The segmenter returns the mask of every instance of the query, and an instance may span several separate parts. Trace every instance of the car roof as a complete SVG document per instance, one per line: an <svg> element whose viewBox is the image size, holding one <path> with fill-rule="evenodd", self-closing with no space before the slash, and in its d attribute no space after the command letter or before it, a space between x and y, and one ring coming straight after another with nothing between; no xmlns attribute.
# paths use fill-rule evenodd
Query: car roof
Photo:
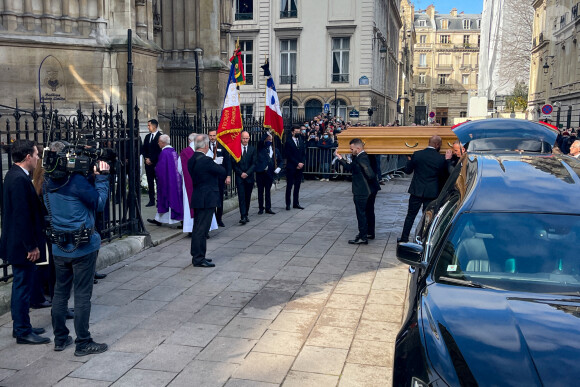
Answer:
<svg viewBox="0 0 580 387"><path fill-rule="evenodd" d="M465 207L470 211L531 212L580 214L580 161L568 156L549 154L541 155L530 153L516 154L512 153L501 154L474 154L469 156L470 159L477 159L478 170L476 183Z"/></svg>

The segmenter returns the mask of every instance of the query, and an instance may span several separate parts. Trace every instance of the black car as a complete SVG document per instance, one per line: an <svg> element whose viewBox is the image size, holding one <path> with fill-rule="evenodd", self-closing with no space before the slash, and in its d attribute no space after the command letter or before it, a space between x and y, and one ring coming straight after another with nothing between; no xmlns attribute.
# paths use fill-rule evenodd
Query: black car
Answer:
<svg viewBox="0 0 580 387"><path fill-rule="evenodd" d="M417 232L417 243L401 243L396 247L399 260L414 267L404 323L396 339L393 378L393 386L431 386L576 385L580 379L580 368L577 364L580 354L580 162L573 158L552 153L556 135L546 132L544 137L518 143L501 147L495 137L478 134L475 125L468 141L457 135L468 148L437 199L427 208ZM476 151L472 146L484 138L490 145L486 151Z"/></svg>

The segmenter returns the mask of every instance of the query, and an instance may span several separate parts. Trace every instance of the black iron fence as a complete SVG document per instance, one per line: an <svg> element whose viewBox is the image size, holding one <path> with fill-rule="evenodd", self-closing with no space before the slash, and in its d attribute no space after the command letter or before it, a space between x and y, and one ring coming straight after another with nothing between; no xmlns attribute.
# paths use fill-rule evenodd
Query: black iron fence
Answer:
<svg viewBox="0 0 580 387"><path fill-rule="evenodd" d="M108 201L104 212L97 214L97 228L103 241L107 242L126 235L145 232L140 214L140 191L129 196L128 187L129 179L134 179L138 191L140 174L139 167L140 143L138 139L138 116L139 108L135 105L134 112L135 131L133 137L135 141L134 154L129 154L131 134L122 110L111 104L99 108L92 105L88 111L83 112L81 104L73 114L63 114L51 106L41 105L37 108L36 103L32 110L20 109L16 101L15 107L0 105L0 210L3 202L4 176L13 163L12 158L12 144L15 140L26 139L35 141L41 149L52 141L61 140L74 144L80 139L91 135L100 147L114 149L117 156L115 161L111 163L112 171L110 175L110 191ZM1 281L9 279L7 267L4 263ZM132 171L129 166L130 157L134 158L136 166ZM129 217L130 210L138 216L133 218ZM44 178L42 174L35 174L37 179Z"/></svg>

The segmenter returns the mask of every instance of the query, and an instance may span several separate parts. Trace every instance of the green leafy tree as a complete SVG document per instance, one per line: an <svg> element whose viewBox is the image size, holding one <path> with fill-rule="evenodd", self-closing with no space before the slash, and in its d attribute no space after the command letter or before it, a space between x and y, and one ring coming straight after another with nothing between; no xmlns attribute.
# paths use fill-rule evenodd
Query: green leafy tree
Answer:
<svg viewBox="0 0 580 387"><path fill-rule="evenodd" d="M512 95L506 98L506 104L507 108L514 112L517 110L520 111L524 111L527 109L528 99L528 87L523 81L521 82L517 81L515 85Z"/></svg>

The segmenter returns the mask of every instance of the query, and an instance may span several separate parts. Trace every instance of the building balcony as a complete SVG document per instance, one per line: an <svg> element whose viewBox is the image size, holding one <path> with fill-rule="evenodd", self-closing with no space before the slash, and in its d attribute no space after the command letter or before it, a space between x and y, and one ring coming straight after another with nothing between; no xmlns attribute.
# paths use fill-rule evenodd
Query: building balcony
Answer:
<svg viewBox="0 0 580 387"><path fill-rule="evenodd" d="M415 49L431 49L433 46L433 44L431 43L416 43L415 45Z"/></svg>
<svg viewBox="0 0 580 387"><path fill-rule="evenodd" d="M280 78L280 84L289 84L287 85L291 84L289 83L296 84L297 80L297 75L281 75Z"/></svg>
<svg viewBox="0 0 580 387"><path fill-rule="evenodd" d="M349 74L332 74L332 83L348 83L349 81Z"/></svg>
<svg viewBox="0 0 580 387"><path fill-rule="evenodd" d="M242 21L253 20L253 13L236 13L235 16L235 20L238 21Z"/></svg>
<svg viewBox="0 0 580 387"><path fill-rule="evenodd" d="M292 10L288 11L281 11L280 14L280 18L297 18L297 10Z"/></svg>
<svg viewBox="0 0 580 387"><path fill-rule="evenodd" d="M454 89L453 85L451 84L436 84L435 88L437 92L438 91L453 91Z"/></svg>
<svg viewBox="0 0 580 387"><path fill-rule="evenodd" d="M451 64L438 64L436 67L437 70L451 70L453 69L453 65Z"/></svg>

